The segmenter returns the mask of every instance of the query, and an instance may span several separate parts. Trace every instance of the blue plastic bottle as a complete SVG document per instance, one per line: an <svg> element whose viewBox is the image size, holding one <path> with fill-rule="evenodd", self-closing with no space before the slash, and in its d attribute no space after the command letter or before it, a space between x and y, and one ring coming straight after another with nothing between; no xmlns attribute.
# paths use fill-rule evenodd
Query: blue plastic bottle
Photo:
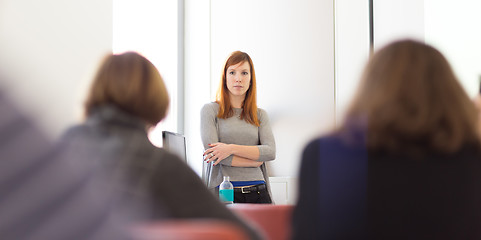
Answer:
<svg viewBox="0 0 481 240"><path fill-rule="evenodd" d="M228 176L224 176L223 178L223 182L220 184L219 189L219 195L220 201L221 201L226 204L232 204L234 199L234 195L233 186L231 182L230 181L230 177Z"/></svg>

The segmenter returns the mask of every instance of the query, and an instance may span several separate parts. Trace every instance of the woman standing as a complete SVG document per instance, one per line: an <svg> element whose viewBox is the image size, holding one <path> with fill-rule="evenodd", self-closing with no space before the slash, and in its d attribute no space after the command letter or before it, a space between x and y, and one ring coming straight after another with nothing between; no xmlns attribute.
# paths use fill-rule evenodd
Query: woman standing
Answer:
<svg viewBox="0 0 481 240"><path fill-rule="evenodd" d="M219 185L223 180L223 176L229 176L234 186L234 203L273 203L270 196L269 183L265 161L275 160L275 142L267 114L264 110L257 107L256 96L256 80L253 62L247 53L237 51L232 53L225 63L219 88L217 92L216 102L205 104L201 112L201 134L205 150L204 160L212 164L207 167L208 188L217 191Z"/></svg>

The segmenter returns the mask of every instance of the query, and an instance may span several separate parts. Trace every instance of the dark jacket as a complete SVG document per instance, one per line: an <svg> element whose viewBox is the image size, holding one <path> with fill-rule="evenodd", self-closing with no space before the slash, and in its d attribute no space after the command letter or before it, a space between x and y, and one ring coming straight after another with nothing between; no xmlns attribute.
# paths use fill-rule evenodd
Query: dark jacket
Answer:
<svg viewBox="0 0 481 240"><path fill-rule="evenodd" d="M377 151L367 151L363 144L355 141L350 143L339 136L329 136L314 140L307 145L303 152L300 174L298 202L293 215L293 239L481 239L481 156L477 147L466 147L459 151L451 154L433 153L426 153L421 157L412 157L404 153L390 153Z"/></svg>
<svg viewBox="0 0 481 240"><path fill-rule="evenodd" d="M177 219L210 218L230 221L244 228L254 240L258 235L228 209L212 194L208 190L196 173L186 164L177 157L163 149L153 146L149 141L146 130L146 125L143 121L112 106L104 106L95 109L85 123L70 129L63 138L64 149L77 158L78 161L88 161L98 165L105 175L108 175L115 187L120 189L131 202L140 203L147 207L143 209L147 215L144 219Z"/></svg>

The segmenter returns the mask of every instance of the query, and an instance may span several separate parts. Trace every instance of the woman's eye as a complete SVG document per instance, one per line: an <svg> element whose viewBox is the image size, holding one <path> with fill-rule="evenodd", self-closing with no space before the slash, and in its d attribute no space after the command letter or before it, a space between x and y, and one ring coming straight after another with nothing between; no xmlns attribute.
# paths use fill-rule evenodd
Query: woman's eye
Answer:
<svg viewBox="0 0 481 240"><path fill-rule="evenodd" d="M242 72L243 75L248 75L248 72Z"/></svg>
<svg viewBox="0 0 481 240"><path fill-rule="evenodd" d="M228 73L231 75L234 75L234 71L232 71Z"/></svg>

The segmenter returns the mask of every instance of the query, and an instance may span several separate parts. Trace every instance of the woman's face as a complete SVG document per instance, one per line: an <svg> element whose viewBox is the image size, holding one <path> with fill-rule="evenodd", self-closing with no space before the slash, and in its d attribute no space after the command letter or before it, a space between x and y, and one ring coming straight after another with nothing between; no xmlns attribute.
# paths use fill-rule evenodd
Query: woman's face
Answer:
<svg viewBox="0 0 481 240"><path fill-rule="evenodd" d="M227 87L231 96L241 97L245 97L246 93L250 86L251 77L250 68L249 62L245 61L246 62L241 62L235 65L232 65L227 68L226 75L226 81Z"/></svg>

